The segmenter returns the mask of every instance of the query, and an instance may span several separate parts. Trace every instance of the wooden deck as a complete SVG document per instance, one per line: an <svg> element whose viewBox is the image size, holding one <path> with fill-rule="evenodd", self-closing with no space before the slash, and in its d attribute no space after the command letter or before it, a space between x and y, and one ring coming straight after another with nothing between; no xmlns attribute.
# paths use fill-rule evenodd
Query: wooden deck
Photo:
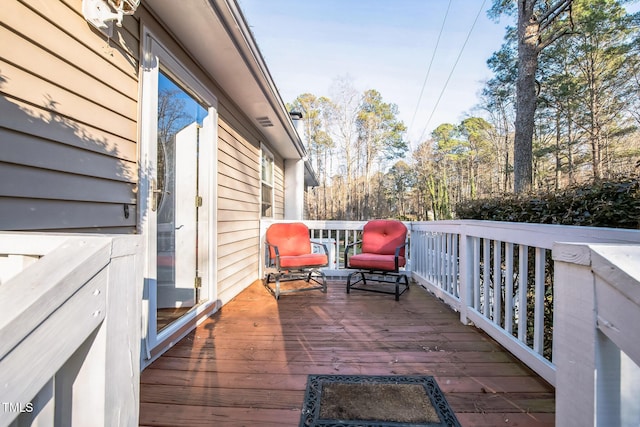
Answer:
<svg viewBox="0 0 640 427"><path fill-rule="evenodd" d="M415 284L395 303L393 296L359 291L347 295L342 283L330 283L327 294L315 291L284 295L277 302L257 281L150 366L141 374L141 402L140 425L145 426L298 426L308 374L434 375L462 426L553 426L555 408L554 389L504 350L485 334L472 327L461 324L456 313Z"/></svg>

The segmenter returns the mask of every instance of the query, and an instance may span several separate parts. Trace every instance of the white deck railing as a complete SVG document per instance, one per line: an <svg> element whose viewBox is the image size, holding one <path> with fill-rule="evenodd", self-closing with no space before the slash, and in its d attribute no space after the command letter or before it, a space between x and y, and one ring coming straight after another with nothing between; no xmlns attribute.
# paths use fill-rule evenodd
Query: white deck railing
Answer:
<svg viewBox="0 0 640 427"><path fill-rule="evenodd" d="M411 224L411 255L412 275L415 280L460 312L462 323L471 322L486 332L551 384L556 385L556 372L550 343L554 325L553 291L566 283L554 283L551 250L555 242L579 242L640 243L640 231L570 226L546 225L465 220L455 221L415 222Z"/></svg>
<svg viewBox="0 0 640 427"><path fill-rule="evenodd" d="M142 236L61 235L20 233L0 233L0 426L44 425L113 426L137 425L139 409L139 391L142 288Z"/></svg>

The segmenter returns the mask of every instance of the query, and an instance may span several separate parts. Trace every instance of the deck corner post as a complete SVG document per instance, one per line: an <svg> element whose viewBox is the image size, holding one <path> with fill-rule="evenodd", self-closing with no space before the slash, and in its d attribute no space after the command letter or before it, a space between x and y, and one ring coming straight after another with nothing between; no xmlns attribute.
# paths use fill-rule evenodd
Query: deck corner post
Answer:
<svg viewBox="0 0 640 427"><path fill-rule="evenodd" d="M142 317L143 271L143 242L140 236L112 236L112 255L108 267L109 281L107 293L107 310L104 323L98 336L103 334L104 358L104 425L137 425L139 418L140 386L140 361L142 333L141 322ZM109 408L118 408L117 412Z"/></svg>
<svg viewBox="0 0 640 427"><path fill-rule="evenodd" d="M595 282L588 255L584 257L586 245L565 243L558 243L553 246L554 274L554 314L553 361L556 366L556 425L594 425L596 375L597 361L597 336L595 302Z"/></svg>

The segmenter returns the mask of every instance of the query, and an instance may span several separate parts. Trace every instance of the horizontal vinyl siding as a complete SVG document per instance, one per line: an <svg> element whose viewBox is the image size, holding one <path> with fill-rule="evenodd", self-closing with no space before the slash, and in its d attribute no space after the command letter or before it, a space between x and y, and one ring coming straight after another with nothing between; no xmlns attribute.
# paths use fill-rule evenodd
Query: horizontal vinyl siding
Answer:
<svg viewBox="0 0 640 427"><path fill-rule="evenodd" d="M124 27L115 29L113 38L107 42L105 36L90 27L81 14L82 0L18 0L4 3L0 28L0 155L0 230L29 230L103 232L135 232L137 216L136 210L138 110L138 21L132 17L125 17Z"/></svg>
<svg viewBox="0 0 640 427"><path fill-rule="evenodd" d="M75 175L70 173L62 174L56 171L26 167L22 165L7 164L0 162L0 193L6 197L15 197L41 199L53 199L69 201L81 201L92 202L96 199L95 192L101 193L102 203L112 203L132 205L136 203L135 184L131 183L124 185L118 181L109 180Z"/></svg>
<svg viewBox="0 0 640 427"><path fill-rule="evenodd" d="M105 203L42 199L19 198L11 199L4 197L0 197L0 223L4 224L10 221L14 224L16 229L23 230L29 230L33 223L38 224L38 230L72 229L83 228L99 228L106 231L111 225L106 226L101 218L106 214L121 226L135 227L137 214L134 205L129 207L129 213L126 219L123 204Z"/></svg>
<svg viewBox="0 0 640 427"><path fill-rule="evenodd" d="M250 141L226 121L232 121L236 127L244 130L244 134L253 139L240 123L233 120L233 116L224 113L224 107L221 106L218 134L218 261L218 293L220 300L227 301L258 278L259 270L259 252L260 168L259 159L260 153L258 144Z"/></svg>

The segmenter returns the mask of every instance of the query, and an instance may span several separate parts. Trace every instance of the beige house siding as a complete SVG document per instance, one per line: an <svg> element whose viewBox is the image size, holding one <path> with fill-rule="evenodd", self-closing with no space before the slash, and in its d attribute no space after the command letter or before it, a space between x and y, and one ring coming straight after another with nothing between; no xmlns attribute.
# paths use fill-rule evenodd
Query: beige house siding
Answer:
<svg viewBox="0 0 640 427"><path fill-rule="evenodd" d="M260 161L261 155L259 137L255 130L244 126L242 121L236 119L237 113L224 107L233 105L224 104L219 106L218 151L218 298L226 302L259 276L260 250L260 242L259 238L261 202ZM277 218L282 218L284 210L283 160L274 153L275 161L274 175L275 197L274 211Z"/></svg>
<svg viewBox="0 0 640 427"><path fill-rule="evenodd" d="M0 30L0 166L0 230L34 230L83 231L129 233L136 231L137 138L138 92L138 22L128 18L117 39L108 43L88 26L81 13L81 0L49 1L24 0L4 2Z"/></svg>
<svg viewBox="0 0 640 427"><path fill-rule="evenodd" d="M259 223L260 200L259 159L259 147L251 143L225 122L222 111L219 118L218 137L218 288L218 299L228 301L240 290L252 282L258 275Z"/></svg>

